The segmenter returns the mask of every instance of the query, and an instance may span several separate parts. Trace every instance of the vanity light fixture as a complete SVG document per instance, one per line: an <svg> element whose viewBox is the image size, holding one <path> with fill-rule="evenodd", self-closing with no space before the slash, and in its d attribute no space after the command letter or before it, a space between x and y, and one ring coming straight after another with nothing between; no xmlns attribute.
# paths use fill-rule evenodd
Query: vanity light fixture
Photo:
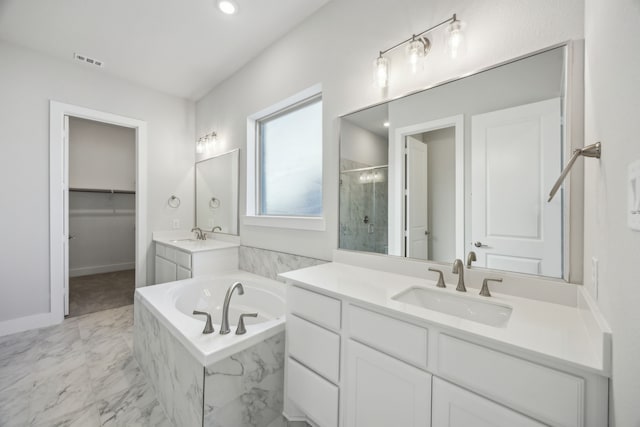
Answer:
<svg viewBox="0 0 640 427"><path fill-rule="evenodd" d="M201 154L206 152L210 150L213 145L217 140L217 136L216 132L212 132L197 139L196 144L196 153Z"/></svg>
<svg viewBox="0 0 640 427"><path fill-rule="evenodd" d="M217 4L219 9L224 13L228 15L233 15L237 13L238 9L237 3L235 1L229 0L219 0Z"/></svg>
<svg viewBox="0 0 640 427"><path fill-rule="evenodd" d="M390 124L388 121L385 121L383 124L384 127L387 128L391 125Z"/></svg>
<svg viewBox="0 0 640 427"><path fill-rule="evenodd" d="M418 34L414 34L410 37L385 50L380 51L378 57L374 62L374 78L377 85L381 89L387 87L389 75L389 59L384 55L406 44L406 52L409 63L413 72L416 72L421 60L429 53L431 46L431 42L425 35L430 32L443 26L449 24L447 31L448 39L447 44L449 52L452 58L456 58L460 52L463 44L462 23L457 19L457 15L453 13L452 17Z"/></svg>

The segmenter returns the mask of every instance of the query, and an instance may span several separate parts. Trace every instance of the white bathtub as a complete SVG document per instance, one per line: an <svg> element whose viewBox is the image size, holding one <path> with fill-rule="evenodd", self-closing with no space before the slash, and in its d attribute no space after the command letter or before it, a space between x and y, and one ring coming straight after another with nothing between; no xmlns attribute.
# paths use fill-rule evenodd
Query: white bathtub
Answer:
<svg viewBox="0 0 640 427"><path fill-rule="evenodd" d="M138 288L136 301L145 305L158 319L185 347L203 366L207 366L254 345L271 337L284 330L285 320L285 288L282 283L239 270L235 272L212 276L204 276L170 283ZM226 335L219 335L223 302L226 291L234 282L242 282L245 295L239 295L236 291L232 297L229 312L230 333ZM243 335L236 335L235 330L240 313L258 312L258 318L245 317L247 333ZM206 317L192 315L193 310L209 312L212 316L215 332L207 335L202 334L205 324Z"/></svg>

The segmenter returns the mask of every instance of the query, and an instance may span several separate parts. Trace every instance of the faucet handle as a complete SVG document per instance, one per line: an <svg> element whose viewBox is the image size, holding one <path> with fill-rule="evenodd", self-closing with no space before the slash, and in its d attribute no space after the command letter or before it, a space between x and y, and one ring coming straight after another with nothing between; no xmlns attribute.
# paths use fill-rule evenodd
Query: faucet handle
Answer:
<svg viewBox="0 0 640 427"><path fill-rule="evenodd" d="M482 287L480 292L479 295L487 297L491 297L490 290L489 292L488 282L491 281L498 282L502 282L503 280L504 279L485 278L483 281Z"/></svg>
<svg viewBox="0 0 640 427"><path fill-rule="evenodd" d="M439 273L438 281L436 286L440 288L446 288L445 281L444 283L443 271L429 267L428 270L430 271Z"/></svg>
<svg viewBox="0 0 640 427"><path fill-rule="evenodd" d="M237 328L235 334L237 335L241 335L246 333L246 330L244 320L245 317L257 317L259 313L244 313L240 315Z"/></svg>
<svg viewBox="0 0 640 427"><path fill-rule="evenodd" d="M201 311L194 310L193 313L195 315L206 315L207 317L206 324L204 329L202 333L205 334L210 334L214 332L214 329L212 325L211 315L209 313Z"/></svg>

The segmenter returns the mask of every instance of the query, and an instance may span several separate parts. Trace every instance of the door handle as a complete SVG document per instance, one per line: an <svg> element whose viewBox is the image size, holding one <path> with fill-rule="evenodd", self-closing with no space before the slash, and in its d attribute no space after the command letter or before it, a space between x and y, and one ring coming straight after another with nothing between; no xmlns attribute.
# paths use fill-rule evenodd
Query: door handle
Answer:
<svg viewBox="0 0 640 427"><path fill-rule="evenodd" d="M487 245L486 245L479 241L475 241L477 242L472 242L472 243L476 248L487 247L489 246Z"/></svg>

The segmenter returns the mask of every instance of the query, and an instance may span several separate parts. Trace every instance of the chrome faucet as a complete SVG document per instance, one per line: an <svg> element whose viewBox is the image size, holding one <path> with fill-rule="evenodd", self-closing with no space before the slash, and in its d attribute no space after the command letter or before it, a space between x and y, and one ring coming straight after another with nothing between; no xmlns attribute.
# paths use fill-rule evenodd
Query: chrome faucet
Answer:
<svg viewBox="0 0 640 427"><path fill-rule="evenodd" d="M226 293L223 306L222 320L221 325L220 334L227 334L230 332L229 323L229 306L232 295L236 288L238 288L238 294L243 296L244 292L243 286L240 282L236 282L231 286L229 287Z"/></svg>
<svg viewBox="0 0 640 427"><path fill-rule="evenodd" d="M468 253L466 265L467 268L471 268L472 261L473 262L477 261L476 253L473 250Z"/></svg>
<svg viewBox="0 0 640 427"><path fill-rule="evenodd" d="M221 231L222 231L222 230L221 226L214 226L211 231L213 234L216 230Z"/></svg>
<svg viewBox="0 0 640 427"><path fill-rule="evenodd" d="M197 240L206 240L206 234L202 229L198 227L193 227L195 228L192 228L191 232L196 232L196 236Z"/></svg>
<svg viewBox="0 0 640 427"><path fill-rule="evenodd" d="M460 292L466 292L466 288L464 282L464 269L462 260L458 259L456 259L453 264L452 273L454 274L458 274L458 281L457 285L456 290Z"/></svg>

